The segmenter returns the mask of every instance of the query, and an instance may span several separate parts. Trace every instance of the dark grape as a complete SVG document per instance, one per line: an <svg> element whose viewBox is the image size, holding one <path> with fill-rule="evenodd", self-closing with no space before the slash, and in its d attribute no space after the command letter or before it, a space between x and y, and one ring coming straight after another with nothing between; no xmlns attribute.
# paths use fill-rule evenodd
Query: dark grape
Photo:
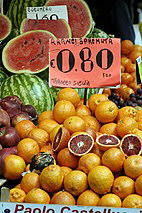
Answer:
<svg viewBox="0 0 142 213"><path fill-rule="evenodd" d="M120 100L119 104L121 107L124 106L124 101L122 100Z"/></svg>
<svg viewBox="0 0 142 213"><path fill-rule="evenodd" d="M117 100L113 100L113 101L117 106L119 102Z"/></svg>
<svg viewBox="0 0 142 213"><path fill-rule="evenodd" d="M120 105L117 106L119 110L121 107Z"/></svg>
<svg viewBox="0 0 142 213"><path fill-rule="evenodd" d="M133 102L130 100L127 102L128 106L132 106Z"/></svg>
<svg viewBox="0 0 142 213"><path fill-rule="evenodd" d="M140 95L139 98L139 100L142 100L142 95Z"/></svg>
<svg viewBox="0 0 142 213"><path fill-rule="evenodd" d="M142 88L138 88L136 92L137 94L142 95Z"/></svg>
<svg viewBox="0 0 142 213"><path fill-rule="evenodd" d="M115 93L113 93L111 94L112 98L116 98L117 94Z"/></svg>
<svg viewBox="0 0 142 213"><path fill-rule="evenodd" d="M115 100L120 101L120 96L117 95L115 99Z"/></svg>
<svg viewBox="0 0 142 213"><path fill-rule="evenodd" d="M108 97L109 100L112 100L113 98L110 94Z"/></svg>
<svg viewBox="0 0 142 213"><path fill-rule="evenodd" d="M134 103L130 106L135 107L139 105L136 103Z"/></svg>
<svg viewBox="0 0 142 213"><path fill-rule="evenodd" d="M135 98L136 96L136 94L132 93L130 94L130 98Z"/></svg>
<svg viewBox="0 0 142 213"><path fill-rule="evenodd" d="M137 100L137 104L140 106L142 106L142 100Z"/></svg>
<svg viewBox="0 0 142 213"><path fill-rule="evenodd" d="M137 93L136 98L138 101L140 96L138 94Z"/></svg>
<svg viewBox="0 0 142 213"><path fill-rule="evenodd" d="M137 103L135 102L137 101L135 97L132 97L131 100L133 103Z"/></svg>

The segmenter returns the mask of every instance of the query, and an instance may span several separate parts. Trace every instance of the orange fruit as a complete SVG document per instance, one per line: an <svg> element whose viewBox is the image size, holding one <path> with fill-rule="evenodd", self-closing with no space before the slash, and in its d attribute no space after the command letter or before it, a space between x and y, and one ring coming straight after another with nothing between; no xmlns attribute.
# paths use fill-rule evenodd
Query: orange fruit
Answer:
<svg viewBox="0 0 142 213"><path fill-rule="evenodd" d="M134 181L130 178L126 176L119 176L121 177L117 177L114 181L113 185L112 192L118 196L122 199L123 199L129 195L133 193L134 193Z"/></svg>
<svg viewBox="0 0 142 213"><path fill-rule="evenodd" d="M131 155L133 156L129 156L124 162L124 171L127 176L133 179L136 179L138 176L142 175L142 157L137 155Z"/></svg>
<svg viewBox="0 0 142 213"><path fill-rule="evenodd" d="M117 122L121 119L125 117L130 117L134 119L136 118L137 110L134 108L130 106L125 106L126 107L122 107L120 110L119 108L118 114L116 120Z"/></svg>
<svg viewBox="0 0 142 213"><path fill-rule="evenodd" d="M96 106L101 102L103 101L107 101L109 99L103 94L94 94L92 95L91 95L88 101L89 109L90 107L91 111L95 113Z"/></svg>
<svg viewBox="0 0 142 213"><path fill-rule="evenodd" d="M61 100L65 100L69 101L76 107L77 107L80 101L80 97L78 93L75 89L71 88L62 88L64 89L60 90L57 96L57 102Z"/></svg>
<svg viewBox="0 0 142 213"><path fill-rule="evenodd" d="M93 137L95 141L96 137L96 133L94 129L88 126L86 128L86 133L87 133Z"/></svg>
<svg viewBox="0 0 142 213"><path fill-rule="evenodd" d="M101 165L101 158L97 155L93 153L88 153L82 156L81 157L79 160L78 165L78 169L86 173L87 175L93 167Z"/></svg>
<svg viewBox="0 0 142 213"><path fill-rule="evenodd" d="M53 112L52 110L48 110L43 112L39 115L38 120L38 125L42 120L47 119L54 119Z"/></svg>
<svg viewBox="0 0 142 213"><path fill-rule="evenodd" d="M85 121L80 117L78 116L71 116L66 119L65 120L63 124L66 129L68 129L71 134L75 132L84 131L85 131L86 127Z"/></svg>
<svg viewBox="0 0 142 213"><path fill-rule="evenodd" d="M137 89L141 87L140 83L139 85L136 85L136 82L133 82L129 84L129 87L133 89L136 94Z"/></svg>
<svg viewBox="0 0 142 213"><path fill-rule="evenodd" d="M125 56L121 57L121 65L125 67L129 65L131 62L131 60Z"/></svg>
<svg viewBox="0 0 142 213"><path fill-rule="evenodd" d="M102 125L99 131L103 134L108 134L118 136L116 128L116 123L109 123Z"/></svg>
<svg viewBox="0 0 142 213"><path fill-rule="evenodd" d="M101 150L104 151L105 151L111 148L115 148L119 146L120 145L120 141L119 138L114 135L105 134L101 134L97 136L96 139L96 143Z"/></svg>
<svg viewBox="0 0 142 213"><path fill-rule="evenodd" d="M127 66L126 67L126 72L130 74L134 72L136 72L136 64L134 63L132 63Z"/></svg>
<svg viewBox="0 0 142 213"><path fill-rule="evenodd" d="M26 169L26 165L24 159L22 157L15 155L11 154L7 156L4 159L4 167L3 176L6 178L11 180L15 180L21 178L22 174L25 170Z"/></svg>
<svg viewBox="0 0 142 213"><path fill-rule="evenodd" d="M50 141L52 144L53 151L58 152L64 148L68 146L68 141L70 138L70 132L64 127L62 126L64 125L58 125L51 131L50 136Z"/></svg>
<svg viewBox="0 0 142 213"><path fill-rule="evenodd" d="M44 130L39 128L35 128L33 129L29 132L28 137L36 141L38 144L40 148L44 146L49 144L49 134Z"/></svg>
<svg viewBox="0 0 142 213"><path fill-rule="evenodd" d="M117 124L117 131L118 135L122 138L127 134L129 134L129 132L135 128L139 127L138 126L137 122L132 118L130 117L124 117L118 121Z"/></svg>
<svg viewBox="0 0 142 213"><path fill-rule="evenodd" d="M27 164L26 168L26 172L30 170L30 164L31 163Z"/></svg>
<svg viewBox="0 0 142 213"><path fill-rule="evenodd" d="M78 199L77 200L77 205L86 206L97 206L100 199L98 193L97 195L94 191L90 190L87 190L85 191L79 195Z"/></svg>
<svg viewBox="0 0 142 213"><path fill-rule="evenodd" d="M114 177L110 169L105 166L97 166L93 168L92 168L89 173L88 176L88 181L90 188L94 191L99 194L105 194L110 192L112 185L113 185Z"/></svg>
<svg viewBox="0 0 142 213"><path fill-rule="evenodd" d="M128 73L122 73L121 76L121 83L123 84L127 84L125 85L129 86L129 84L133 82L133 80L132 76Z"/></svg>
<svg viewBox="0 0 142 213"><path fill-rule="evenodd" d="M110 194L103 195L99 201L98 206L102 206L113 207L119 207L120 208L122 204L121 200L117 195L109 193Z"/></svg>
<svg viewBox="0 0 142 213"><path fill-rule="evenodd" d="M127 85L125 84L121 84L119 88L115 89L115 92L119 94L123 91L123 89L127 87Z"/></svg>
<svg viewBox="0 0 142 213"><path fill-rule="evenodd" d="M142 47L140 45L136 45L135 43L134 48L133 50L136 51L134 50L142 52Z"/></svg>
<svg viewBox="0 0 142 213"><path fill-rule="evenodd" d="M56 155L52 148L52 145L50 144L46 146L43 146L40 150L40 152L46 152L50 154L56 159Z"/></svg>
<svg viewBox="0 0 142 213"><path fill-rule="evenodd" d="M77 107L75 111L75 115L80 117L83 118L85 116L90 116L91 115L91 111L90 111L89 107L88 107L85 105L81 105Z"/></svg>
<svg viewBox="0 0 142 213"><path fill-rule="evenodd" d="M106 123L113 122L117 116L118 112L118 108L116 104L114 102L110 101L105 101L101 102L101 103L97 105L95 112L95 115L97 119L98 120L103 123Z"/></svg>
<svg viewBox="0 0 142 213"><path fill-rule="evenodd" d="M123 40L121 43L121 50L122 54L126 54L126 55L130 53L134 48L134 45L132 41L130 40Z"/></svg>
<svg viewBox="0 0 142 213"><path fill-rule="evenodd" d="M133 134L134 134L140 138L141 141L142 139L142 131L137 128L135 128L131 130L130 133Z"/></svg>
<svg viewBox="0 0 142 213"><path fill-rule="evenodd" d="M56 192L61 189L63 182L63 176L60 166L56 165L49 165L49 166L44 168L40 174L40 183L42 188L48 192Z"/></svg>
<svg viewBox="0 0 142 213"><path fill-rule="evenodd" d="M69 101L65 100L61 100L59 101L55 104L53 114L54 112L54 119L59 123L63 123L65 119L66 119L71 116L74 116L75 114L75 108L73 104Z"/></svg>
<svg viewBox="0 0 142 213"><path fill-rule="evenodd" d="M15 127L15 128L17 131L21 139L23 139L27 137L29 133L32 129L36 128L36 127L33 123L32 121L28 120L21 120L23 121L18 122Z"/></svg>
<svg viewBox="0 0 142 213"><path fill-rule="evenodd" d="M142 197L140 195L134 194L130 194L132 195L129 195L124 199L122 203L122 207L127 208L142 208Z"/></svg>
<svg viewBox="0 0 142 213"><path fill-rule="evenodd" d="M21 188L20 184L18 184L14 187L20 189L21 189Z"/></svg>
<svg viewBox="0 0 142 213"><path fill-rule="evenodd" d="M134 73L131 73L132 79L133 77L133 82L136 82L136 72L132 72Z"/></svg>
<svg viewBox="0 0 142 213"><path fill-rule="evenodd" d="M91 128L96 132L98 132L100 129L101 125L98 120L94 117L90 115L86 116L84 116L83 119L85 121L86 127L90 127Z"/></svg>
<svg viewBox="0 0 142 213"><path fill-rule="evenodd" d="M91 149L91 153L93 153L97 155L101 158L102 158L102 156L104 152L104 151L101 150L97 144L98 143L95 143L92 150Z"/></svg>
<svg viewBox="0 0 142 213"><path fill-rule="evenodd" d="M51 119L45 119L43 120L39 123L38 128L45 130L49 135L53 129L58 125L59 125L55 120Z"/></svg>
<svg viewBox="0 0 142 213"><path fill-rule="evenodd" d="M66 166L70 168L75 169L78 165L79 158L71 153L70 152L68 148L65 148L63 149L58 153L57 158L57 163L61 166Z"/></svg>
<svg viewBox="0 0 142 213"><path fill-rule="evenodd" d="M25 174L22 179L20 185L22 190L24 190L26 194L31 190L34 188L40 188L39 176L38 174L34 172L30 172L30 173Z"/></svg>
<svg viewBox="0 0 142 213"><path fill-rule="evenodd" d="M110 95L111 93L111 89L109 88L104 88L102 93L105 94L106 94Z"/></svg>
<svg viewBox="0 0 142 213"><path fill-rule="evenodd" d="M26 162L26 163L30 163L33 156L39 152L39 147L38 143L34 140L30 138L26 138L22 140L18 143L17 148L17 154L23 158Z"/></svg>
<svg viewBox="0 0 142 213"><path fill-rule="evenodd" d="M86 154L91 151L94 145L94 140L92 136L86 133L83 132L70 138L70 140L68 142L68 148L71 153L77 156L81 156L85 154Z"/></svg>
<svg viewBox="0 0 142 213"><path fill-rule="evenodd" d="M142 196L142 175L141 175L136 179L135 183L135 187L136 193Z"/></svg>
<svg viewBox="0 0 142 213"><path fill-rule="evenodd" d="M117 172L121 171L124 163L125 157L124 153L118 148L110 148L109 150L105 151L105 152L102 157L102 164L107 167L113 172Z"/></svg>
<svg viewBox="0 0 142 213"><path fill-rule="evenodd" d="M35 188L33 189L27 193L26 197L25 198L25 202L28 203L44 204L49 204L50 202L50 197L47 192L46 192L43 190L39 188Z"/></svg>
<svg viewBox="0 0 142 213"><path fill-rule="evenodd" d="M120 93L121 98L125 100L129 100L130 98L130 94L134 94L134 90L132 88L128 87L127 87L123 89Z"/></svg>
<svg viewBox="0 0 142 213"><path fill-rule="evenodd" d="M142 120L142 110L138 110L137 109L136 114L135 120L138 122Z"/></svg>
<svg viewBox="0 0 142 213"><path fill-rule="evenodd" d="M62 166L60 167L64 178L65 178L65 177L68 173L72 171L72 169L66 166Z"/></svg>
<svg viewBox="0 0 142 213"><path fill-rule="evenodd" d="M64 187L66 191L67 191L74 196L78 196L88 188L87 177L87 176L84 172L76 170L74 170L67 174L67 175L64 179Z"/></svg>
<svg viewBox="0 0 142 213"><path fill-rule="evenodd" d="M142 52L134 50L134 51L131 52L129 56L130 60L131 58L132 63L135 63L137 58L140 56L142 56Z"/></svg>
<svg viewBox="0 0 142 213"><path fill-rule="evenodd" d="M21 203L25 201L26 193L21 189L17 188L13 188L11 189L10 190L10 202L17 202L15 203L20 202Z"/></svg>
<svg viewBox="0 0 142 213"><path fill-rule="evenodd" d="M68 192L64 191L60 191L56 193L55 193L52 198L50 203L52 204L56 204L69 205L75 205L76 202L74 197Z"/></svg>

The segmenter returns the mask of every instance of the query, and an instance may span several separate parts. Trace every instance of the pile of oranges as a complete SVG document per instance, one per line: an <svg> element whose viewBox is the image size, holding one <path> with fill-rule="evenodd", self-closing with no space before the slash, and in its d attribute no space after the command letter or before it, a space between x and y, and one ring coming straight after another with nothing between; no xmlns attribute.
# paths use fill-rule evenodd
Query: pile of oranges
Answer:
<svg viewBox="0 0 142 213"><path fill-rule="evenodd" d="M102 150L96 143L96 139L99 135L104 134L113 135L117 137L121 140L124 136L131 133L137 135L142 141L142 110L137 110L132 107L128 106L118 109L117 105L108 99L107 94L93 94L88 101L86 105L83 105L79 95L74 89L68 88L63 88L58 94L57 101L53 111L46 111L39 115L38 120L38 126L34 125L31 121L27 120L20 121L15 127L19 134L21 139L17 146L17 155L9 155L4 160L4 177L13 181L19 179L20 183L10 190L10 202L17 202L55 204L59 204L91 206L104 206L119 207L142 208L142 156L138 155L132 155L127 157L119 147L108 148L106 143L106 151ZM78 156L70 152L67 142L70 138L83 132L86 132L94 138L94 145L91 151L81 156ZM46 152L52 154L56 160L56 164L47 166L39 173L28 171L32 157L39 152ZM62 137L60 146L57 151L53 151L53 144L57 131L60 127L66 129L66 137ZM27 173L22 176L23 172Z"/></svg>
<svg viewBox="0 0 142 213"><path fill-rule="evenodd" d="M136 59L140 56L142 56L142 46L134 44L129 40L123 40L121 43L121 83L120 88L116 89L116 93L120 95L121 98L125 100L129 99L129 97L131 93L135 93L138 88L140 88L141 84L137 85L136 82ZM111 92L109 88L103 90L110 95Z"/></svg>

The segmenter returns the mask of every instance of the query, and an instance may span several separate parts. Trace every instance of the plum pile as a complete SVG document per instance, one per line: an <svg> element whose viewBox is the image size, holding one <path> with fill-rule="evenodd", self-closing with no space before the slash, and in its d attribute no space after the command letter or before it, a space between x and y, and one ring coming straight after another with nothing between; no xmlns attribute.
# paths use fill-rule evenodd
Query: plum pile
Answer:
<svg viewBox="0 0 142 213"><path fill-rule="evenodd" d="M122 100L121 97L112 90L112 93L108 96L109 100L113 101L118 107L119 109L125 106L127 106L138 107L136 106L142 107L142 88L138 88L136 92L137 93L132 94L134 93L130 94L130 96L128 100Z"/></svg>
<svg viewBox="0 0 142 213"><path fill-rule="evenodd" d="M14 146L16 146L20 140L19 134L17 132L15 128L16 124L23 120L30 120L34 122L37 118L38 117L37 114L36 109L31 105L24 105L18 96L6 96L6 97L0 100L0 144L2 147L3 148L8 148Z"/></svg>

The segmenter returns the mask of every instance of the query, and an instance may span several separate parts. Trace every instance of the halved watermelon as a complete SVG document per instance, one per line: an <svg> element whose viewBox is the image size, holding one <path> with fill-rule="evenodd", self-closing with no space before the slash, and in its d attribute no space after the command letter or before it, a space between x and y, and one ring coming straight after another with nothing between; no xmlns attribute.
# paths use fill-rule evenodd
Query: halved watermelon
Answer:
<svg viewBox="0 0 142 213"><path fill-rule="evenodd" d="M4 48L2 52L2 58L3 64L7 70L13 73L32 73L30 74L38 73L46 69L49 65L49 38L51 38L55 39L56 37L50 32L42 30L38 30L36 31L32 31L25 33L10 40Z"/></svg>
<svg viewBox="0 0 142 213"><path fill-rule="evenodd" d="M48 0L45 5L46 6L67 5L68 14L68 18L70 27L71 27L72 35L73 38L77 38L86 37L90 32L92 28L92 16L89 8L87 4L84 0Z"/></svg>
<svg viewBox="0 0 142 213"><path fill-rule="evenodd" d="M0 41L4 40L11 32L12 28L12 25L10 20L6 15L0 14Z"/></svg>
<svg viewBox="0 0 142 213"><path fill-rule="evenodd" d="M25 18L22 22L20 28L20 32L21 34L29 31L36 30L46 30L52 33L58 38L71 38L72 36L71 29L69 25L66 21L65 19L51 20L39 20L29 19Z"/></svg>

